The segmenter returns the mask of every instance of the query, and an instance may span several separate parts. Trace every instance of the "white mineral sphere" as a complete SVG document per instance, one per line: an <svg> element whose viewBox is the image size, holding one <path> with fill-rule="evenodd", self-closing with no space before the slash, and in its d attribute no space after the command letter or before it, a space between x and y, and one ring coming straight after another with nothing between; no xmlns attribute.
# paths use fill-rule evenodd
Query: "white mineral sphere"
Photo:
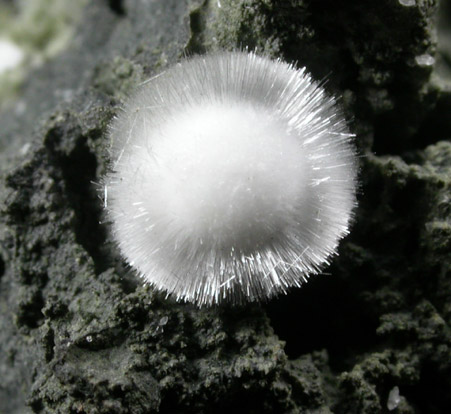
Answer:
<svg viewBox="0 0 451 414"><path fill-rule="evenodd" d="M334 100L303 70L250 53L233 52L208 55L184 61L144 84L126 104L110 128L112 168L105 181L107 211L111 219L114 236L125 258L147 282L175 297L202 305L227 301L262 300L301 284L311 274L317 273L335 252L338 242L347 232L355 201L356 172L355 157L350 134Z"/></svg>

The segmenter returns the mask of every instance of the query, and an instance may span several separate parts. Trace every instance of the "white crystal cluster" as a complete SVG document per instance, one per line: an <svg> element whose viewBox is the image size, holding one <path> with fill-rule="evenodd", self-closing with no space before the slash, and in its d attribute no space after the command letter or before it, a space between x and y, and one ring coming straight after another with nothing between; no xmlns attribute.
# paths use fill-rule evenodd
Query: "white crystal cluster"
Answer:
<svg viewBox="0 0 451 414"><path fill-rule="evenodd" d="M105 178L106 206L115 238L127 262L136 269L145 281L178 299L208 305L228 301L236 303L266 299L305 282L310 275L318 273L336 251L339 240L348 233L349 225L355 203L356 164L351 135L333 98L302 69L250 53L224 52L185 60L147 82L129 100L110 127L112 170Z"/></svg>

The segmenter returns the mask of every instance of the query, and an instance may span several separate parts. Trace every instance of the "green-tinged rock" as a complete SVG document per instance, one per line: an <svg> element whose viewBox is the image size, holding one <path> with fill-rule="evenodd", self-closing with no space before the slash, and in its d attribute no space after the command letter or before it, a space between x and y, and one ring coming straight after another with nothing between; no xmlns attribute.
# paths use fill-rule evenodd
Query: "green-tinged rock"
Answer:
<svg viewBox="0 0 451 414"><path fill-rule="evenodd" d="M76 1L58 0L35 0L30 2L25 0L0 1L0 41L7 41L19 49L23 56L17 67L4 72L0 70L0 109L11 104L12 99L19 94L21 86L28 72L32 68L40 65L66 48L73 36L75 27L80 21L81 13L86 2L85 0ZM10 56L5 56L2 51L2 59L9 60Z"/></svg>
<svg viewBox="0 0 451 414"><path fill-rule="evenodd" d="M451 404L451 343L449 326L451 319L451 172L449 58L447 3L443 1L439 10L436 1L362 1L298 0L108 1L87 2L71 41L55 57L30 72L14 105L0 112L0 413L14 414L33 413L234 413L349 414L387 413L389 397L398 386L400 396L389 401L399 414L444 413ZM342 96L343 109L351 124L361 156L359 204L350 237L343 241L331 267L301 288L267 304L199 309L170 300L146 287L124 263L113 241L103 211L101 177L108 169L108 124L132 90L187 54L246 47L308 68L316 79L328 78L326 89Z"/></svg>

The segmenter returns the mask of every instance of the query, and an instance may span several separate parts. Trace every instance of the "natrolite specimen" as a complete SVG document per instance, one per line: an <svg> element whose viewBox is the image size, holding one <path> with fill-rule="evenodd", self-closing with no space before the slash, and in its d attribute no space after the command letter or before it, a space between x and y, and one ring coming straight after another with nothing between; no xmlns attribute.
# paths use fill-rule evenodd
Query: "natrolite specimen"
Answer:
<svg viewBox="0 0 451 414"><path fill-rule="evenodd" d="M106 205L115 238L127 262L138 271L144 280L178 299L208 305L226 301L236 303L266 299L278 293L284 293L292 286L299 286L312 274L318 273L336 251L339 240L347 234L355 202L356 166L352 137L334 100L302 69L252 53L224 52L185 60L144 84L128 101L110 127L112 170L105 178Z"/></svg>

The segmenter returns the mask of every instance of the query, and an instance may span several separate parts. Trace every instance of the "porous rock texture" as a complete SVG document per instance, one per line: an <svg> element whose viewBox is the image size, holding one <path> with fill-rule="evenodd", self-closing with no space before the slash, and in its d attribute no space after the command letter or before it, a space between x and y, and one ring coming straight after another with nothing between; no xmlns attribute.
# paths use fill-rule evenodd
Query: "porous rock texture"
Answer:
<svg viewBox="0 0 451 414"><path fill-rule="evenodd" d="M16 104L0 113L1 214L0 231L0 414L39 413L322 413L364 414L387 413L387 396L396 385L401 392L395 414L446 413L451 405L450 335L451 305L451 195L451 57L449 1L419 0L415 1L249 0L153 0L101 0L87 3L83 17L68 48L39 68L31 70ZM340 96L361 155L359 205L351 234L341 243L340 254L329 268L300 289L268 303L236 307L197 308L167 299L145 287L124 264L105 224L98 184L107 167L106 127L132 88L188 54L245 47L306 66L316 79L328 78L325 88Z"/></svg>

